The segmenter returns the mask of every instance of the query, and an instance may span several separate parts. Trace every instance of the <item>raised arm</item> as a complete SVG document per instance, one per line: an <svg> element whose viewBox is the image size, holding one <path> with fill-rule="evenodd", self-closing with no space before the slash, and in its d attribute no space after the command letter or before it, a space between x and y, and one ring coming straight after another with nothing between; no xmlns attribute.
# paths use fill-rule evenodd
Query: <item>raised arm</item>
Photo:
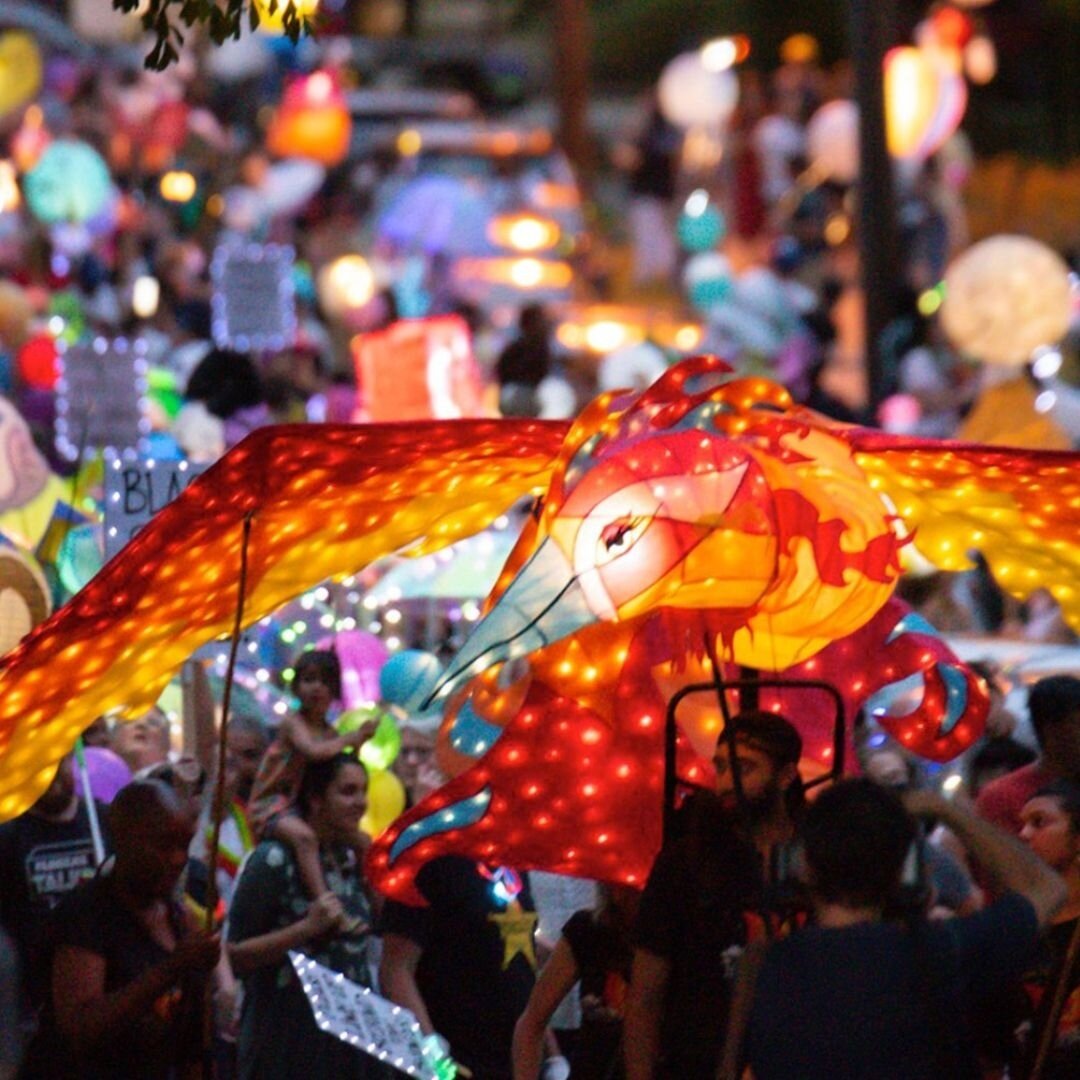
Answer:
<svg viewBox="0 0 1080 1080"><path fill-rule="evenodd" d="M1068 897L1065 881L1018 839L956 804L933 792L913 791L905 794L904 801L908 811L918 816L935 817L951 829L970 854L1001 890L1018 892L1030 901L1035 910L1040 927L1045 927Z"/></svg>

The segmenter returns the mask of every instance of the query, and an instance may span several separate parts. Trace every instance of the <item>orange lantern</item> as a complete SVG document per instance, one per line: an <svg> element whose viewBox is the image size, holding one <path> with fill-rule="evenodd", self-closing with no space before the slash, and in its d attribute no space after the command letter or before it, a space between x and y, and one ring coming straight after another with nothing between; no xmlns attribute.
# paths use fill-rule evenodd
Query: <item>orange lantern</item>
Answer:
<svg viewBox="0 0 1080 1080"><path fill-rule="evenodd" d="M336 76L329 71L318 71L294 80L286 86L282 101L272 120L267 136L267 147L273 154L283 157L297 156L310 158L328 167L333 167L341 163L348 153L351 135L351 119L345 98Z"/></svg>
<svg viewBox="0 0 1080 1080"><path fill-rule="evenodd" d="M890 153L899 159L924 160L943 145L958 127L967 103L966 85L961 75L953 71L930 50L911 47L901 47L889 51L885 58L885 99L887 136Z"/></svg>

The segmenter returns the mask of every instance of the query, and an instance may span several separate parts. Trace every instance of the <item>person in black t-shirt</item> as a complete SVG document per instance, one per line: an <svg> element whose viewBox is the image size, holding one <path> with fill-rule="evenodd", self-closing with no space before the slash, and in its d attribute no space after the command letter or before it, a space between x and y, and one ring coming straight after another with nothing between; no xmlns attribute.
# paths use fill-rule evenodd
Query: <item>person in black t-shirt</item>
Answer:
<svg viewBox="0 0 1080 1080"><path fill-rule="evenodd" d="M576 1080L607 1080L622 1073L618 1067L622 1017L632 961L630 928L637 915L640 893L629 886L602 886L604 900L598 910L579 910L569 919L532 992L527 1007L516 1025L513 1044L514 1080L536 1080L540 1073L545 1033L555 1011L579 979L581 984L582 1030L572 1061L571 1074Z"/></svg>
<svg viewBox="0 0 1080 1080"><path fill-rule="evenodd" d="M203 1005L207 979L220 958L220 940L195 930L175 894L185 864L193 826L175 792L157 781L136 781L124 788L109 807L116 855L113 865L72 892L56 911L49 1040L38 1039L41 1058L36 1075L93 1080L169 1080L201 1057Z"/></svg>
<svg viewBox="0 0 1080 1080"><path fill-rule="evenodd" d="M389 900L382 914L383 952L380 970L381 991L394 1002L414 1012L425 1035L439 1034L448 1041L452 1058L470 1070L475 1080L509 1080L511 1073L511 1046L514 1024L525 1007L535 980L536 961L534 936L537 919L526 878L507 868L491 868L464 857L447 855L423 865L415 884L430 906L420 909Z"/></svg>
<svg viewBox="0 0 1080 1080"><path fill-rule="evenodd" d="M25 814L0 826L0 923L13 939L19 952L26 1002L31 1021L44 1002L48 987L48 915L72 889L95 874L96 863L88 814L84 801L76 794L71 756L63 758L49 787ZM98 817L103 826L108 807L97 802Z"/></svg>
<svg viewBox="0 0 1080 1080"><path fill-rule="evenodd" d="M792 804L801 792L797 768L803 742L789 721L773 713L746 711L733 721L743 800L739 809L725 740L721 738L715 758L717 781L715 794L704 792L696 796L688 835L661 850L644 890L635 936L635 951L624 1025L624 1046L627 1080L714 1078L718 1064L738 959L747 944L765 935L762 907L764 887L763 858L773 845L789 841L793 835Z"/></svg>

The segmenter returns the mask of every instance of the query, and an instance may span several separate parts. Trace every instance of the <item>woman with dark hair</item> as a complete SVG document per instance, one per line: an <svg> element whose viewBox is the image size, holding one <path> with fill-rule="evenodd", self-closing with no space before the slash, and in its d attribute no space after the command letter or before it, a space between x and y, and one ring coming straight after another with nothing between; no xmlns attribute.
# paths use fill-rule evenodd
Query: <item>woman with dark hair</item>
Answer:
<svg viewBox="0 0 1080 1080"><path fill-rule="evenodd" d="M374 734L377 722L369 721L353 732L340 736L328 719L330 707L341 695L341 670L336 654L329 650L311 650L301 654L295 663L291 685L299 701L299 709L282 719L277 733L261 762L253 784L248 810L251 827L257 839L271 838L287 844L296 858L301 879L311 900L320 898L327 890L320 863L316 838L296 806L306 767L329 760L351 748L357 749Z"/></svg>
<svg viewBox="0 0 1080 1080"><path fill-rule="evenodd" d="M263 841L250 855L239 878L228 915L228 955L236 975L244 982L244 993L238 1041L239 1077L279 1080L383 1076L386 1072L372 1059L318 1029L288 955L295 949L361 985L371 985L368 962L371 911L356 850L359 821L367 806L367 777L364 767L352 756L340 754L307 765L296 802L298 815L317 838L319 862L329 890L312 903L307 898L294 849L275 839ZM338 928L347 921L353 925L347 934Z"/></svg>

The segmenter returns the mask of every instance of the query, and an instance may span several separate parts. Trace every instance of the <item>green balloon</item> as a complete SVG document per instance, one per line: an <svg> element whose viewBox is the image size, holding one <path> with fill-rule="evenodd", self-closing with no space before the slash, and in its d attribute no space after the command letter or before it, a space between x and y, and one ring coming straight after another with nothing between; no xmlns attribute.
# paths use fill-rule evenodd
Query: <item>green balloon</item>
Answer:
<svg viewBox="0 0 1080 1080"><path fill-rule="evenodd" d="M385 770L389 768L399 753L401 742L400 731L396 722L390 714L374 706L368 706L347 711L339 717L336 726L339 734L347 734L357 730L371 719L378 719L378 726L373 737L361 746L359 755L362 762L369 770Z"/></svg>

